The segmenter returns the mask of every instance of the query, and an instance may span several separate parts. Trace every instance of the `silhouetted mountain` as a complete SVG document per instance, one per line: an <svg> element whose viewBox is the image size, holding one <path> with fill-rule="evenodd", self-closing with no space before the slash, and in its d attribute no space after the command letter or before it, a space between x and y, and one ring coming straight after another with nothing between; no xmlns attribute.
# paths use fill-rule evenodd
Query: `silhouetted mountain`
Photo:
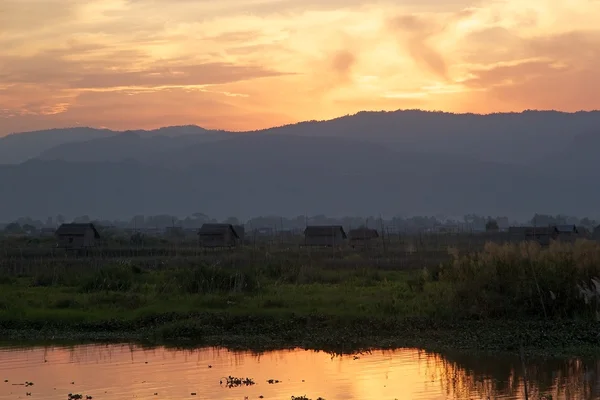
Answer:
<svg viewBox="0 0 600 400"><path fill-rule="evenodd" d="M98 142L95 140L110 139L125 134L126 139L136 135L142 138L152 139L158 136L172 138L174 143L176 138L194 137L201 141L201 137L207 140L217 132L191 125L189 126L181 126L165 127L153 130L141 130L118 132L105 129L97 129L84 127L46 130L12 134L5 137L0 138L0 164L13 164L22 162L39 156L59 159L73 157L72 151L80 151L94 154L94 147L103 146L102 141ZM110 149L110 144L121 145L119 140L109 141L107 147L106 160L119 158L109 153L119 150L115 147ZM145 145L140 142L141 146L149 149L153 148L152 144ZM79 143L79 146L71 146L61 149L63 145L74 145ZM94 156L98 159L102 159L101 154ZM128 157L127 152L123 151L123 155ZM57 148L49 153L48 150Z"/></svg>
<svg viewBox="0 0 600 400"><path fill-rule="evenodd" d="M458 114L412 110L400 110L392 112L364 112L327 121L311 121L265 130L264 133L339 137L366 140L391 146L395 148L419 152L452 154L476 158L481 160L508 163L528 164L554 152L571 142L578 135L596 131L600 125L600 111L569 113L553 111L527 111L520 113L499 113L486 115L470 114Z"/></svg>
<svg viewBox="0 0 600 400"><path fill-rule="evenodd" d="M572 196L582 183L572 180L560 180L541 171L504 164L475 161L454 156L441 157L411 152L399 152L381 145L350 140L257 134L252 136L240 135L230 139L166 151L162 154L141 162L86 162L82 163L34 160L21 164L0 167L0 186L11 189L3 193L0 220L9 220L24 215L41 218L59 213L72 216L86 214L101 217L124 218L137 214L171 213L177 215L185 215L200 211L219 218L234 215L244 218L256 215L280 215L289 216L301 214L353 215L382 214L436 214L462 215L470 212L495 215L529 216L534 212L587 214L594 215L598 209L600 189L586 186L586 197Z"/></svg>
<svg viewBox="0 0 600 400"><path fill-rule="evenodd" d="M596 131L579 135L560 149L540 160L537 164L537 168L564 178L568 178L577 179L582 182L588 181L588 184L593 184L600 176L600 125Z"/></svg>
<svg viewBox="0 0 600 400"><path fill-rule="evenodd" d="M0 166L0 184L4 188L0 210L0 221L26 215L43 217L60 213L67 215L87 214L110 218L142 214L170 213L180 215L201 211L214 216L294 215L307 213L336 215L397 214L437 214L460 215L466 213L528 217L535 212L599 216L600 212L600 190L594 184L599 173L595 152L600 144L600 112L561 113L557 112L533 112L487 115L455 114L415 111L367 112L323 122L307 122L260 131L241 133L210 131L194 126L170 127L149 131L140 130L117 133L112 131L83 128L25 133L0 139L0 155L3 163L31 158L36 151L40 157L21 164Z"/></svg>
<svg viewBox="0 0 600 400"><path fill-rule="evenodd" d="M116 161L150 159L155 155L166 151L173 150L200 143L204 143L229 138L230 133L209 133L174 136L171 132L170 136L157 135L158 131L164 132L167 128L162 128L146 136L138 131L128 131L108 137L83 142L67 143L54 147L41 153L37 158L43 160L60 160L74 162L91 162Z"/></svg>
<svg viewBox="0 0 600 400"><path fill-rule="evenodd" d="M88 140L113 136L116 132L105 129L96 129L84 127L84 128L53 129L41 131L18 133L12 134L4 137L0 137L0 164L10 164L19 163L38 156L41 153L51 148L67 143L75 143Z"/></svg>
<svg viewBox="0 0 600 400"><path fill-rule="evenodd" d="M534 164L570 145L577 136L597 131L600 121L600 112L567 113L551 111L528 111L520 113L502 113L486 115L415 111L408 110L391 112L364 112L327 121L311 121L246 133L254 135L259 134L328 137L361 140L404 151L457 155L487 161L528 165ZM115 147L122 145L118 140L101 143L92 140L117 135L118 132L85 128L33 132L9 136L0 140L0 159L2 163L17 163L39 155L45 159L73 159L75 151L94 155L96 161L119 160L119 153L109 151L112 143ZM181 139L189 136L202 137L204 141L214 140L220 135L228 136L232 134L224 131L210 131L194 126L167 127L149 131L129 131L148 141L148 143L136 142L134 150L122 152L122 157L144 158L153 154L161 142L149 140L156 136L169 137L174 140L167 145L167 149L189 144ZM105 146L104 154L107 158L103 159L101 153L95 154L94 148ZM77 141L80 146L62 146Z"/></svg>

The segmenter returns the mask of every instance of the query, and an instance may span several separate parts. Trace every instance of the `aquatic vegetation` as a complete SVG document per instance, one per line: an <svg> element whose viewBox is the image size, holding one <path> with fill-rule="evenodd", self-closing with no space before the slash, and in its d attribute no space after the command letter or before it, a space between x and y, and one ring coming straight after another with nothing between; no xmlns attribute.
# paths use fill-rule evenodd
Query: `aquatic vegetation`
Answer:
<svg viewBox="0 0 600 400"><path fill-rule="evenodd" d="M304 395L302 396L291 396L291 400L313 400ZM319 397L315 400L325 400L324 398L320 397Z"/></svg>
<svg viewBox="0 0 600 400"><path fill-rule="evenodd" d="M126 259L118 260L88 258L27 260L16 268L0 269L0 289L0 335L24 341L52 337L70 340L141 340L154 343L224 345L242 348L264 349L300 346L347 354L376 347L382 348L411 346L516 351L523 340L526 352L535 349L553 351L570 348L597 349L600 312L600 244L581 240L574 244L554 243L545 248L533 243L499 245L487 244L478 253L452 248L433 262L421 253L425 268L417 269L391 259L366 258L357 254L308 258L301 252L287 251L261 259L242 252L217 256Z"/></svg>
<svg viewBox="0 0 600 400"><path fill-rule="evenodd" d="M255 384L254 380L253 380L249 378L239 378L231 376L227 376L229 377L225 377L224 376L225 380L222 379L220 382L221 386L224 382L226 387L230 388L242 386L250 386Z"/></svg>
<svg viewBox="0 0 600 400"><path fill-rule="evenodd" d="M80 400L84 398L84 395L80 394L75 394L69 393L68 396L68 400ZM87 400L91 400L94 398L90 395L85 395L85 399Z"/></svg>
<svg viewBox="0 0 600 400"><path fill-rule="evenodd" d="M548 318L582 317L596 319L597 306L598 302L589 287L598 292L592 279L600 276L600 244L591 241L581 240L573 244L554 242L548 247L541 247L538 243L503 244L487 243L482 252L462 254L452 252L453 260L443 264L438 268L425 271L424 282L434 282L440 287L447 287L447 306L456 317L501 318L514 318L514 316Z"/></svg>

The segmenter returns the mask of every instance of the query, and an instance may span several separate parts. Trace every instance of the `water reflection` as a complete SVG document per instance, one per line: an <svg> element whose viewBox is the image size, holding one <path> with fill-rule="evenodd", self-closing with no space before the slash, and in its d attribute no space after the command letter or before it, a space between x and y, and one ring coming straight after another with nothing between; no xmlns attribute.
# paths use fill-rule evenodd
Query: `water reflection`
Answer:
<svg viewBox="0 0 600 400"><path fill-rule="evenodd" d="M446 394L450 396L469 398L473 396L485 398L493 398L499 394L508 398L519 398L524 391L523 384L523 369L520 359L513 357L475 357L462 354L448 354L431 356L426 361L432 368L434 376L439 376ZM560 399L600 399L600 368L599 360L563 359L550 358L529 360L527 364L528 390L530 397L536 399L545 398Z"/></svg>
<svg viewBox="0 0 600 400"><path fill-rule="evenodd" d="M288 399L292 396L306 395L310 398L375 400L390 399L523 399L523 372L519 358L481 355L477 356L456 353L440 354L414 349L391 351L375 351L369 354L338 357L326 353L301 350L291 350L261 353L236 352L215 348L180 350L160 348L145 348L133 345L84 345L76 346L22 348L4 347L0 349L0 399L24 398L29 391L32 398L66 398L68 393L79 393L99 399L113 400L127 398L189 399L255 399L262 395L265 399ZM598 360L564 359L538 359L527 361L530 399L540 399L542 395L551 395L553 399L600 399L599 368ZM227 375L254 379L256 385L228 389L218 382ZM26 381L34 381L34 386L20 386ZM277 379L282 383L268 384L268 379Z"/></svg>

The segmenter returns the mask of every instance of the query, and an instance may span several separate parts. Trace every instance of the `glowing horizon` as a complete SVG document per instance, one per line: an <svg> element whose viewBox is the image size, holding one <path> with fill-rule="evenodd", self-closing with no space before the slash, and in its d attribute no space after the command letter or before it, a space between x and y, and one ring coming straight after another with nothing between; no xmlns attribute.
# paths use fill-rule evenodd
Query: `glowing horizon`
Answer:
<svg viewBox="0 0 600 400"><path fill-rule="evenodd" d="M325 120L362 111L413 109L466 113L518 112L529 109L573 111L600 109L600 81L594 70L600 59L600 32L595 19L600 13L600 0L535 0L526 5L515 0L493 1L450 0L405 0L401 6L390 0L371 2L363 0L317 2L309 0L224 0L217 2L185 0L100 0L84 3L73 0L5 0L0 7L0 134L68 126L104 127L112 130L147 129L177 125L197 125L204 128L237 131L255 130L310 120Z"/></svg>

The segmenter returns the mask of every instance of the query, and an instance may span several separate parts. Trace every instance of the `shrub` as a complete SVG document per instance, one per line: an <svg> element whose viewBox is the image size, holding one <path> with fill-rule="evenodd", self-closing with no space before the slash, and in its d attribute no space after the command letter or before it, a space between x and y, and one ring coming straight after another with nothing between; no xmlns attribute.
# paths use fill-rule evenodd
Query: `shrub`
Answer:
<svg viewBox="0 0 600 400"><path fill-rule="evenodd" d="M588 312L578 285L600 275L600 246L593 242L579 240L576 244L552 243L549 247L543 248L536 243L507 244L503 245L488 243L482 252L465 255L453 254L453 260L443 265L438 274L439 281L451 283L456 290L452 300L454 307L473 315L484 316L516 315L550 317L548 316L571 316Z"/></svg>

